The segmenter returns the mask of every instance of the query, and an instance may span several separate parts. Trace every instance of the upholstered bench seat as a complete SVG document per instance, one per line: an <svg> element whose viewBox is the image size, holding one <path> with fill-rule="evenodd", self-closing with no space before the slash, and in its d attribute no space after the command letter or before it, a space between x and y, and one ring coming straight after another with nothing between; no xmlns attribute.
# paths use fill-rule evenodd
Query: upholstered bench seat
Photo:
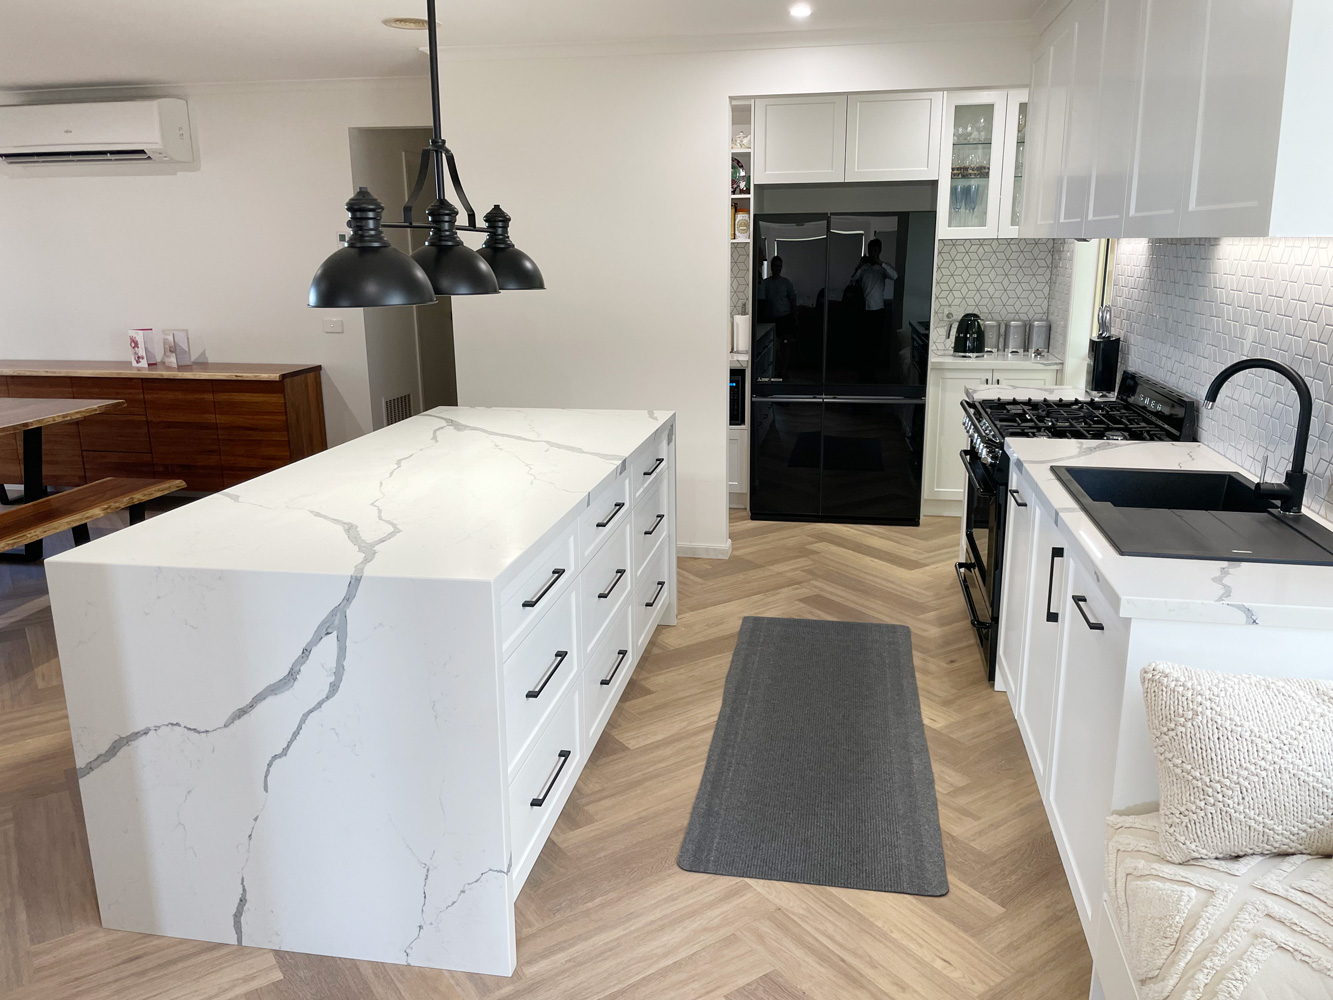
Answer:
<svg viewBox="0 0 1333 1000"><path fill-rule="evenodd" d="M1111 983L1133 981L1139 1000L1333 1000L1333 858L1304 855L1262 855L1174 864L1162 860L1159 847L1158 814L1110 817L1106 862L1107 918L1114 923L1114 937L1102 926L1097 951L1098 974L1111 998ZM1128 972L1102 967L1117 949Z"/></svg>

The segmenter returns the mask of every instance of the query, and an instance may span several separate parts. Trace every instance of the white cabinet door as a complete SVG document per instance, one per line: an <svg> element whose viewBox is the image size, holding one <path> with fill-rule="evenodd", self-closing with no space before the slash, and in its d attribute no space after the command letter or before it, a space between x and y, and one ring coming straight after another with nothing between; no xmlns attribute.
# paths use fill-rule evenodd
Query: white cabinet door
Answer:
<svg viewBox="0 0 1333 1000"><path fill-rule="evenodd" d="M1144 0L1138 36L1136 131L1132 151L1123 235L1137 237L1176 236L1179 230L1186 168L1198 95L1198 59L1202 40L1199 36L1201 0Z"/></svg>
<svg viewBox="0 0 1333 1000"><path fill-rule="evenodd" d="M1016 714L1023 680L1021 670L1030 603L1033 599L1032 572L1034 499L1031 487L1021 475L1015 474L1010 479L1007 506L1007 525L1005 529L1005 547L1001 569L1001 605L998 624L997 674Z"/></svg>
<svg viewBox="0 0 1333 1000"><path fill-rule="evenodd" d="M945 103L943 153L940 159L938 206L938 238L992 238L998 235L1002 183L1001 178L1008 96L1007 91L977 91L973 92L948 92Z"/></svg>
<svg viewBox="0 0 1333 1000"><path fill-rule="evenodd" d="M759 184L840 182L844 180L846 151L847 95L806 95L794 97L759 98L755 100L753 146L753 182Z"/></svg>
<svg viewBox="0 0 1333 1000"><path fill-rule="evenodd" d="M1129 622L1116 615L1093 574L1074 558L1069 568L1068 589L1060 607L1063 623L1060 657L1060 682L1056 714L1058 721L1046 800L1057 841L1065 846L1064 861L1085 931L1093 926L1092 916L1103 895L1105 822L1112 807L1118 739L1129 638Z"/></svg>
<svg viewBox="0 0 1333 1000"><path fill-rule="evenodd" d="M988 370L977 372L944 369L932 374L928 387L928 413L924 499L964 501L966 476L958 453L968 446L961 407L967 388L988 384L992 373Z"/></svg>
<svg viewBox="0 0 1333 1000"><path fill-rule="evenodd" d="M1039 506L1031 507L1034 524L1031 581L1032 595L1028 605L1026 641L1020 670L1018 722L1039 788L1045 798L1047 789L1054 723L1053 717L1057 687L1060 620L1066 573L1064 540L1055 523Z"/></svg>
<svg viewBox="0 0 1333 1000"><path fill-rule="evenodd" d="M1290 3L1247 0L1205 0L1201 12L1202 51L1199 69L1197 113L1190 133L1193 137L1186 180L1185 203L1179 230L1179 236L1262 236L1268 233L1277 163L1276 155L1285 89L1285 69L1290 29Z"/></svg>
<svg viewBox="0 0 1333 1000"><path fill-rule="evenodd" d="M1084 237L1111 238L1120 236L1123 230L1129 171L1137 116L1137 86L1141 48L1137 42L1144 0L1097 0L1104 14L1100 32L1099 80L1097 90Z"/></svg>
<svg viewBox="0 0 1333 1000"><path fill-rule="evenodd" d="M1072 87L1078 28L1078 20L1070 19L1056 30L1044 47L1046 51L1038 60L1038 66L1046 72L1041 82L1046 94L1042 103L1043 123L1037 176L1035 180L1034 235L1045 237L1056 235L1062 205L1064 185L1063 169L1070 98Z"/></svg>
<svg viewBox="0 0 1333 1000"><path fill-rule="evenodd" d="M1060 380L1060 368L1042 368L1041 369L1010 371L1001 370L995 371L994 384L1020 387L1036 387L1058 385Z"/></svg>
<svg viewBox="0 0 1333 1000"><path fill-rule="evenodd" d="M887 181L936 180L938 172L944 93L936 92L900 92L850 95L848 99L845 180L850 181Z"/></svg>
<svg viewBox="0 0 1333 1000"><path fill-rule="evenodd" d="M1023 203L1024 179L1027 148L1027 127L1029 107L1029 94L1026 88L1010 90L1007 100L1000 213L998 223L998 235L1003 238L1019 236Z"/></svg>
<svg viewBox="0 0 1333 1000"><path fill-rule="evenodd" d="M1107 0L1093 0L1078 11L1074 22L1075 34L1065 133L1065 150L1061 169L1063 189L1055 228L1056 236L1082 238L1088 208L1090 179L1096 139L1096 120L1101 64L1103 24Z"/></svg>
<svg viewBox="0 0 1333 1000"><path fill-rule="evenodd" d="M744 492L747 487L743 484L741 463L741 428L728 428L727 457L727 469L728 489L730 493Z"/></svg>

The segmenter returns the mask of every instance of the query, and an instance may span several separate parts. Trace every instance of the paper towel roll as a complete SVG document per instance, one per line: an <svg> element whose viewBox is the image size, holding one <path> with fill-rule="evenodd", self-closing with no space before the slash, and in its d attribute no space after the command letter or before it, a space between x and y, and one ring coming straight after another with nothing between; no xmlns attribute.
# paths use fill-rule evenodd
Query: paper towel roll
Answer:
<svg viewBox="0 0 1333 1000"><path fill-rule="evenodd" d="M746 315L733 315L732 351L736 353L748 353L750 348L750 316Z"/></svg>

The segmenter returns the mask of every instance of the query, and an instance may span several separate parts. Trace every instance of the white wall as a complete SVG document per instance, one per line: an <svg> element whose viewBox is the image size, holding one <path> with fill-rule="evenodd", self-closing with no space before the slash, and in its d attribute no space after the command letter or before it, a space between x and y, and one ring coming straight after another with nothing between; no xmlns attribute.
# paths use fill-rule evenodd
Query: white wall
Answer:
<svg viewBox="0 0 1333 1000"><path fill-rule="evenodd" d="M454 301L459 393L463 405L535 405L672 409L679 411L679 537L684 544L723 550L727 540L725 459L728 305L728 96L741 94L1009 85L1027 80L1031 38L999 38L691 54L466 60L451 52L443 72L446 132L480 216L498 199L515 218L513 236L540 262L549 290ZM350 192L349 126L414 126L429 122L425 80L176 88L136 91L133 96L184 96L189 103L200 157L195 168L171 174L155 167L49 168L0 172L0 355L17 358L123 358L125 328L185 326L206 343L211 361L315 362L324 365L330 440L342 441L370 427L363 323L357 311L346 313L342 337L321 334L319 314L304 305L310 277L345 225L342 203ZM90 95L40 95L41 100L117 97L100 90ZM36 95L0 95L5 104Z"/></svg>
<svg viewBox="0 0 1333 1000"><path fill-rule="evenodd" d="M724 547L728 536L725 468L727 351L729 335L728 175L729 97L735 95L1022 84L1029 77L1030 38L683 54L463 61L451 53L442 70L447 138L459 159L464 181L480 215L498 198L514 218L513 237L540 263L548 290L454 302L460 403L675 409L678 413L679 539L687 545Z"/></svg>
<svg viewBox="0 0 1333 1000"><path fill-rule="evenodd" d="M305 305L311 275L345 228L344 200L352 193L348 127L429 124L429 95L425 79L272 85L236 85L74 94L0 95L0 103L182 95L189 103L198 159L183 171L160 165L7 168L0 172L0 356L19 359L126 359L125 330L134 326L187 327L212 361L318 363L325 367L324 390L330 442L341 442L371 429L364 332L360 310L344 312L345 334L322 334L322 313Z"/></svg>

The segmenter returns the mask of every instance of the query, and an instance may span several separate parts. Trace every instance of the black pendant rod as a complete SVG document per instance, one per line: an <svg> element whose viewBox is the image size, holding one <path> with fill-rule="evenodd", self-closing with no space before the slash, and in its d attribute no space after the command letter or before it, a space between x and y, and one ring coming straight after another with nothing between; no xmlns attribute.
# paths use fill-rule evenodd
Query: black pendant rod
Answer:
<svg viewBox="0 0 1333 1000"><path fill-rule="evenodd" d="M441 99L439 77L438 38L435 0L427 0L427 6L429 65L432 107L432 121L433 135L431 147L435 157L435 183L437 200L442 201L446 200L446 191L443 175L443 149Z"/></svg>

